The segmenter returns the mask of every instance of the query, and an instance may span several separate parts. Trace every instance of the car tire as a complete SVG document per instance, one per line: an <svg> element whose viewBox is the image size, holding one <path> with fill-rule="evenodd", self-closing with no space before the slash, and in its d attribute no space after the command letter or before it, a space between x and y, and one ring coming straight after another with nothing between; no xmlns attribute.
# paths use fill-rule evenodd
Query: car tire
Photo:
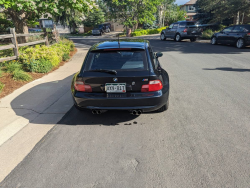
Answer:
<svg viewBox="0 0 250 188"><path fill-rule="evenodd" d="M240 49L244 48L245 46L245 42L243 38L239 38L236 43L236 47Z"/></svg>
<svg viewBox="0 0 250 188"><path fill-rule="evenodd" d="M181 40L181 35L180 34L176 34L175 39L176 42L180 42L182 39Z"/></svg>
<svg viewBox="0 0 250 188"><path fill-rule="evenodd" d="M216 45L217 43L217 39L214 35L214 37L212 37L211 42L212 45Z"/></svg>
<svg viewBox="0 0 250 188"><path fill-rule="evenodd" d="M162 107L157 110L157 112L163 112L167 110L169 106L169 100L168 98L167 104L163 105Z"/></svg>
<svg viewBox="0 0 250 188"><path fill-rule="evenodd" d="M191 42L195 42L196 40L196 38L191 38L190 40Z"/></svg>
<svg viewBox="0 0 250 188"><path fill-rule="evenodd" d="M166 38L164 34L165 33L161 33L160 38L162 41L166 40Z"/></svg>

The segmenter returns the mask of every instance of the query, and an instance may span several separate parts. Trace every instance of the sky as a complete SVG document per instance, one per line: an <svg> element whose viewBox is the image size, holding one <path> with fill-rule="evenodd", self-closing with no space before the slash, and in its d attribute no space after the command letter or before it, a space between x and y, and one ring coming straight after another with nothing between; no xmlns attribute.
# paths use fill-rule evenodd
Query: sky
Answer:
<svg viewBox="0 0 250 188"><path fill-rule="evenodd" d="M176 0L176 3L179 5L185 4L185 3L189 1L190 0Z"/></svg>

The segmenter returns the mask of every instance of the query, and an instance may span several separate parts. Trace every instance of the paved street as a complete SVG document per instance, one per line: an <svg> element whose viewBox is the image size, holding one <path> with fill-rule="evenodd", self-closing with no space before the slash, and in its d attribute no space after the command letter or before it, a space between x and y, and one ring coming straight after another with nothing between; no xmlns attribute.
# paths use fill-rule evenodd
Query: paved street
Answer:
<svg viewBox="0 0 250 188"><path fill-rule="evenodd" d="M206 187L237 187L246 188L250 186L250 48L240 49L230 46L213 46L209 44L198 42L192 43L188 41L177 43L170 40L164 41L150 39L154 51L161 51L165 55L159 60L169 74L170 80L170 106L167 112L161 113L148 113L138 116L133 116L126 112L109 112L99 115L93 115L87 112L79 112L73 106L68 112L46 136L42 139L22 162L0 183L0 187L26 187L30 188L43 187L51 187L66 188L70 187L119 188L186 188L193 187L197 188ZM75 38L74 42L90 45L105 39L87 39ZM24 94L19 100L24 100Z"/></svg>

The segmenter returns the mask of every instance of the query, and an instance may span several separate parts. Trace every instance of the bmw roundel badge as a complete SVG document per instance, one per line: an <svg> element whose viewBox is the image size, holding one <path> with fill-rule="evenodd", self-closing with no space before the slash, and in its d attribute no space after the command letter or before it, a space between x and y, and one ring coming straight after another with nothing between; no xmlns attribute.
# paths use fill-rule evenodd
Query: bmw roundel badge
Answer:
<svg viewBox="0 0 250 188"><path fill-rule="evenodd" d="M116 82L119 80L117 78L113 78L113 81Z"/></svg>

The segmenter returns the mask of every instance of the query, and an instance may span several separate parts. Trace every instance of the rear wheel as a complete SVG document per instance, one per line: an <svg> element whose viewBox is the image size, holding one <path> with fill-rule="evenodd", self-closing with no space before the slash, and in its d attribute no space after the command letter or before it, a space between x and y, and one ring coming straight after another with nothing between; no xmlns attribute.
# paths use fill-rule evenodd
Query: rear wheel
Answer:
<svg viewBox="0 0 250 188"><path fill-rule="evenodd" d="M164 34L165 33L161 33L160 38L162 41L166 40L166 38Z"/></svg>
<svg viewBox="0 0 250 188"><path fill-rule="evenodd" d="M180 42L181 41L181 37L180 34L177 34L175 37L175 41Z"/></svg>
<svg viewBox="0 0 250 188"><path fill-rule="evenodd" d="M157 110L157 112L163 112L167 110L169 106L169 100L168 98L167 104L163 105L162 107Z"/></svg>
<svg viewBox="0 0 250 188"><path fill-rule="evenodd" d="M196 38L191 38L190 40L191 42L195 42L196 40Z"/></svg>
<svg viewBox="0 0 250 188"><path fill-rule="evenodd" d="M240 49L245 47L245 43L244 39L240 38L241 39L238 39L236 43L236 47Z"/></svg>
<svg viewBox="0 0 250 188"><path fill-rule="evenodd" d="M211 43L212 45L216 45L217 44L217 40L215 36L213 38L212 36Z"/></svg>

